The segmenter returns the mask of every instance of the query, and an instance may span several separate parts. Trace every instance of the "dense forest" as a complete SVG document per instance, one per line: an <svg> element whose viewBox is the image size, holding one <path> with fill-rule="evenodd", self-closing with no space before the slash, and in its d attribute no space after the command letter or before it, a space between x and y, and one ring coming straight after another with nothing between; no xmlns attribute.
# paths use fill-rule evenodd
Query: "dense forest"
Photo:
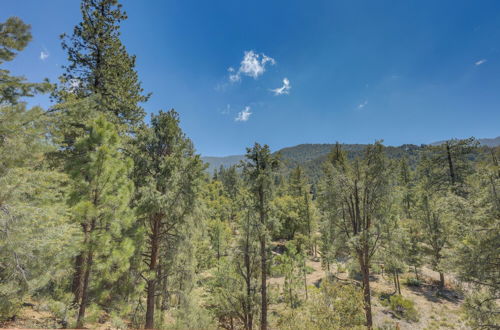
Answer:
<svg viewBox="0 0 500 330"><path fill-rule="evenodd" d="M0 68L0 327L195 329L271 329L424 328L454 328L500 328L500 147L478 146L476 139L454 139L430 146L385 147L381 142L347 148L341 144L273 153L268 146L257 143L248 147L239 164L210 171L180 127L180 114L174 110L160 111L147 119L142 106L150 96L142 89L134 59L120 39L120 24L128 17L117 0L81 0L81 22L77 22L71 34L61 36L62 48L67 52L67 63L58 82L31 82ZM0 65L13 59L31 42L30 24L13 16L0 24ZM38 93L49 93L54 103L50 108L28 107L27 99ZM439 317L432 312L450 303ZM419 304L420 300L430 305L426 311Z"/></svg>

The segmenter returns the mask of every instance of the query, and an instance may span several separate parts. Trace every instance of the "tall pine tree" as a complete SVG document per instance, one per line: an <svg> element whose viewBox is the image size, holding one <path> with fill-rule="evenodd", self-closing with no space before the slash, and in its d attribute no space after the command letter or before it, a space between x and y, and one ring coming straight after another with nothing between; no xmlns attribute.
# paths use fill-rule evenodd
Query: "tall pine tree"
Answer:
<svg viewBox="0 0 500 330"><path fill-rule="evenodd" d="M143 127L138 133L134 148L135 172L136 183L138 187L137 203L139 216L143 224L146 236L146 245L143 249L144 259L148 269L143 276L146 282L147 290L145 328L150 329L154 327L155 313L155 301L160 289L159 284L162 279L161 274L167 274L172 271L166 259L175 248L176 238L189 218L196 209L196 204L201 193L200 185L202 181L204 166L199 156L195 154L192 143L185 135L179 126L179 115L172 109L152 117L151 127Z"/></svg>
<svg viewBox="0 0 500 330"><path fill-rule="evenodd" d="M55 95L58 100L65 101L76 98L80 99L95 95L97 102L97 110L106 114L107 120L119 125L121 129L129 130L141 123L144 116L144 111L139 104L146 101L150 97L144 93L135 68L135 57L128 54L120 39L120 25L127 17L126 13L122 11L122 7L117 0L83 0L81 4L82 21L75 27L71 36L62 35L62 48L67 51L69 64L65 67L66 71L61 78L62 83Z"/></svg>
<svg viewBox="0 0 500 330"><path fill-rule="evenodd" d="M130 204L134 188L132 182L129 178L133 163L120 152L121 140L113 124L101 116L90 124L87 134L77 139L75 144L76 156L69 159L67 163L67 169L72 180L69 201L72 220L82 228L83 241L80 246L80 252L75 262L75 271L73 279L73 292L79 309L77 323L77 328L84 325L85 313L91 289L95 290L104 301L108 298L106 288L128 269L129 260L133 253L134 248L131 240L126 237L125 232L132 224L134 219Z"/></svg>

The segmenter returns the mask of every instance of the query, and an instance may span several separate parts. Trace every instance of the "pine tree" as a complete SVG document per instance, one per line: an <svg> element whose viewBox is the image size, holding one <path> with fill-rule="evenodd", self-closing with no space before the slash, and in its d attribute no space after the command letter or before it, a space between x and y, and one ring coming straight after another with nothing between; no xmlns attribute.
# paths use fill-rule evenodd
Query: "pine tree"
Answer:
<svg viewBox="0 0 500 330"><path fill-rule="evenodd" d="M170 271L166 258L177 242L175 239L190 215L195 211L197 202L200 194L204 167L199 156L195 152L192 144L179 127L179 117L175 110L160 112L157 116L152 116L151 127L145 127L139 130L134 150L136 184L139 188L137 198L138 212L143 224L146 236L146 245L143 249L148 270L144 277L147 287L147 307L145 328L154 328L155 299L158 295L158 286L161 273L166 274Z"/></svg>
<svg viewBox="0 0 500 330"><path fill-rule="evenodd" d="M215 273L214 280L209 287L210 293L210 307L214 312L220 326L229 329L236 329L239 325L246 330L254 329L255 319L258 314L259 303L258 298L259 262L259 235L257 225L258 217L253 208L252 195L243 187L237 187L237 209L235 230L237 234L232 244L233 248L228 258L224 260Z"/></svg>
<svg viewBox="0 0 500 330"><path fill-rule="evenodd" d="M67 275L66 264L74 252L72 242L78 239L77 232L78 228L69 224L65 202L65 188L67 177L49 167L45 155L54 148L48 137L50 124L40 107L27 109L24 98L47 89L50 85L26 82L24 78L10 76L9 71L0 68L0 252L0 321L13 317L25 299ZM30 27L17 18L10 18L4 23L0 23L0 63L14 59L18 51L22 51L31 39Z"/></svg>
<svg viewBox="0 0 500 330"><path fill-rule="evenodd" d="M423 249L430 258L430 262L433 269L438 272L440 276L439 287L442 289L445 285L445 275L444 273L447 250L452 246L454 217L453 216L453 209L460 198L456 193L458 185L452 185L449 173L443 177L442 167L435 157L434 150L430 149L421 156L417 168L417 178L418 182L416 196L415 214L414 217L419 225L417 230L421 231L421 238L424 244ZM462 171L455 171L455 180L457 174Z"/></svg>
<svg viewBox="0 0 500 330"><path fill-rule="evenodd" d="M423 265L421 242L422 240L420 227L418 222L415 218L416 194L415 189L416 191L415 173L409 166L407 157L403 157L399 162L399 167L398 184L396 188L399 194L399 200L401 219L401 224L402 230L400 239L404 253L404 259L407 264L413 267L416 279L418 280L418 269Z"/></svg>
<svg viewBox="0 0 500 330"><path fill-rule="evenodd" d="M12 317L28 296L47 286L51 282L57 281L67 276L66 263L75 252L72 242L78 239L78 227L69 224L65 202L65 186L68 180L66 176L50 168L46 162L45 153L51 150L52 146L46 137L48 124L41 108L37 107L27 110L22 102L15 105L0 105L0 187L0 269L0 320Z"/></svg>
<svg viewBox="0 0 500 330"><path fill-rule="evenodd" d="M31 27L23 22L19 17L10 17L4 22L0 22L0 65L7 61L11 61L16 57L18 52L22 51L32 39L31 31ZM41 92L48 92L51 86L46 79L44 83L35 83L27 82L25 77L11 76L9 70L0 69L0 105L5 105L9 104L14 105L18 103L21 98L25 97L29 97Z"/></svg>
<svg viewBox="0 0 500 330"><path fill-rule="evenodd" d="M73 279L73 290L79 309L77 323L77 327L82 327L84 323L85 313L89 299L90 289L95 287L101 299L107 299L106 283L113 283L128 269L129 260L133 253L133 243L123 234L133 223L133 213L129 206L133 191L133 184L128 178L132 165L131 160L126 158L119 150L121 146L120 139L114 125L108 122L101 116L89 125L88 133L76 140L75 146L78 156L69 159L66 166L68 172L72 180L69 201L73 221L81 226L83 241L80 247L80 252L75 261L75 271Z"/></svg>
<svg viewBox="0 0 500 330"><path fill-rule="evenodd" d="M122 7L117 0L83 0L81 4L82 22L75 26L71 36L62 35L62 48L67 51L69 64L65 67L66 71L61 78L61 84L55 94L57 99L64 102L76 98L83 99L93 95L97 100L97 111L103 112L108 120L119 125L121 129L129 130L142 122L144 115L144 110L138 104L147 101L150 95L144 95L135 67L135 57L128 54L120 39L120 25L127 17L126 13L122 11Z"/></svg>
<svg viewBox="0 0 500 330"><path fill-rule="evenodd" d="M476 148L479 143L473 138L459 140L455 139L449 140L438 146L427 146L424 151L432 165L433 169L430 179L434 189L439 191L450 190L454 193L463 196L467 193L465 185L467 178L473 171L469 157Z"/></svg>
<svg viewBox="0 0 500 330"><path fill-rule="evenodd" d="M247 160L244 165L244 175L248 184L253 201L253 209L258 215L259 237L261 264L261 316L260 329L266 330L268 325L267 312L268 305L267 290L268 263L269 253L267 245L270 236L271 227L272 223L270 217L270 209L273 193L274 175L279 166L279 162L277 158L271 154L270 148L266 145L262 146L257 143L251 148L247 148L246 156Z"/></svg>
<svg viewBox="0 0 500 330"><path fill-rule="evenodd" d="M371 260L378 247L379 240L381 235L380 228L388 220L390 203L389 178L390 174L388 163L385 158L383 146L379 143L365 147L364 159L356 159L351 162L346 160L338 144L325 166L325 178L322 184L322 190L319 197L323 211L331 216L340 233L348 243L352 256L357 259L363 279L363 292L367 327L372 329L371 297L369 280Z"/></svg>
<svg viewBox="0 0 500 330"><path fill-rule="evenodd" d="M491 150L491 154L487 162L478 166L476 173L468 179L471 189L467 205L458 210L455 215L460 223L460 230L461 234L456 245L456 255L454 259L454 264L460 279L472 285L473 289L468 292L464 306L466 316L473 328L494 328L500 324L500 309L498 303L500 296L499 270L500 240L500 168L498 161L500 151L497 146L496 150Z"/></svg>

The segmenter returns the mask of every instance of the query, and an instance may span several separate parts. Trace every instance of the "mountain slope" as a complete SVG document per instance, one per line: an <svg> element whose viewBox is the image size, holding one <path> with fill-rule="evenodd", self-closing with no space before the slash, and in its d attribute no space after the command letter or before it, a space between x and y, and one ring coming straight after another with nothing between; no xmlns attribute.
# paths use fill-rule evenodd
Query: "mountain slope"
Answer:
<svg viewBox="0 0 500 330"><path fill-rule="evenodd" d="M312 181L316 181L321 173L321 167L328 154L333 148L334 144L302 144L284 148L274 152L279 155L283 165L283 171L287 172L291 169L299 165L303 167L306 173ZM407 144L399 146L387 146L385 150L389 159L398 159L406 155L411 165L415 163L419 152L424 145ZM224 157L202 157L203 161L209 164L207 171L210 173L222 166L226 168L240 163L240 161L245 159L245 155L235 155ZM361 155L366 146L365 144L342 144L342 148L350 159L354 158ZM495 147L500 146L500 137L495 138L490 138L478 139L481 147ZM441 145L444 141L432 143L430 145Z"/></svg>

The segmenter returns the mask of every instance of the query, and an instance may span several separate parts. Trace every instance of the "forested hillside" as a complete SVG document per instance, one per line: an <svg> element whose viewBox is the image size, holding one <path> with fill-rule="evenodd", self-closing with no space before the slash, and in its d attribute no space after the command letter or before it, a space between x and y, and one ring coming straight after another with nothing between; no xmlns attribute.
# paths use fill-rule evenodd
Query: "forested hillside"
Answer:
<svg viewBox="0 0 500 330"><path fill-rule="evenodd" d="M275 152L279 157L282 162L282 173L287 174L297 166L301 166L304 170L311 184L317 182L322 173L322 165L327 158L327 156L335 146L335 144L302 144L296 146L284 148ZM421 151L425 149L425 145L418 146L410 144L399 146L387 146L384 151L389 159L400 159L404 157L408 159L410 166L414 167ZM221 166L227 168L237 165L244 159L244 155L217 157L202 157L202 160L208 164L207 171L210 175L219 170ZM500 145L496 139L477 139L478 148L468 156L472 159L470 160L482 159L490 152L489 150ZM346 152L347 158L352 159L362 156L363 152L367 145L359 144L342 144L342 149ZM439 146L447 141L433 143L432 146Z"/></svg>
<svg viewBox="0 0 500 330"><path fill-rule="evenodd" d="M177 329L371 329L500 328L500 147L480 147L475 139L450 140L435 146L386 147L380 142L367 145L302 145L273 152L267 145L258 143L248 146L243 156L235 156L214 171L209 172L189 137L181 130L182 109L156 112L147 120L143 106L151 96L143 88L133 57L122 42L120 28L127 16L117 0L81 0L81 19L70 33L60 38L68 61L58 83L29 81L6 70L5 65L25 49L33 37L30 24L14 16L0 23L0 257L0 327L8 328ZM54 104L50 108L28 107L27 99L38 93L50 94Z"/></svg>

